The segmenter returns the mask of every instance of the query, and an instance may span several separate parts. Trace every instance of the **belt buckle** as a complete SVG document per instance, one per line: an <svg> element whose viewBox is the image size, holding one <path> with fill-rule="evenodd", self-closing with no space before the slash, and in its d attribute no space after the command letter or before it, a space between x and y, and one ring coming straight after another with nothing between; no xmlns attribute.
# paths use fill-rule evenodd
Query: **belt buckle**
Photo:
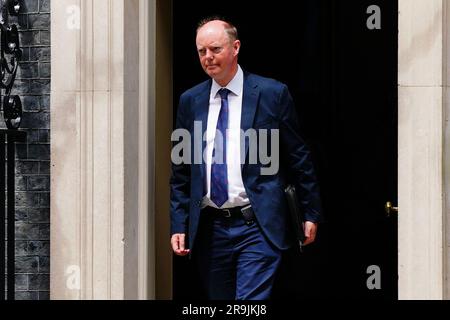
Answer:
<svg viewBox="0 0 450 320"><path fill-rule="evenodd" d="M248 205L242 208L241 209L242 214L246 224L249 225L253 224L254 222L254 215L253 211L251 207L251 205Z"/></svg>
<svg viewBox="0 0 450 320"><path fill-rule="evenodd" d="M224 213L224 217L228 218L231 217L231 213L230 209L222 209Z"/></svg>

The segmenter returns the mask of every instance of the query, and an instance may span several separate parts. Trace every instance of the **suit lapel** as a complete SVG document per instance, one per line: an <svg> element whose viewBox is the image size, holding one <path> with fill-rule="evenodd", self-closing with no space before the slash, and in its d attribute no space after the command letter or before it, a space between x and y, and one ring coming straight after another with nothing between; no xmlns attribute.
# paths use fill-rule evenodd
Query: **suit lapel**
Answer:
<svg viewBox="0 0 450 320"><path fill-rule="evenodd" d="M202 136L197 138L202 139L201 160L200 170L202 181L205 181L205 171L206 173L205 163L203 157L203 152L206 148L206 141L203 140L203 137L207 129L207 124L209 107L209 103L211 84L210 80L206 85L204 90L201 90L201 94L197 96L195 100L194 111L195 114L194 119L196 121L201 121L202 125Z"/></svg>
<svg viewBox="0 0 450 320"><path fill-rule="evenodd" d="M252 128L255 115L257 107L259 95L259 90L257 84L253 82L250 75L244 73L243 98L242 102L241 125L241 129L245 132L250 128ZM249 147L249 143L245 143L245 155L244 159L246 159ZM242 170L244 161L241 161L241 168Z"/></svg>

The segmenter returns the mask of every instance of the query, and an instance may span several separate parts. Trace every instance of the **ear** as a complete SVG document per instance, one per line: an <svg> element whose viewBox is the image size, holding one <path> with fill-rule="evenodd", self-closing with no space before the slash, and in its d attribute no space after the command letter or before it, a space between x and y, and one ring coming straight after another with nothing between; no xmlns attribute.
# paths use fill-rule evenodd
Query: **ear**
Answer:
<svg viewBox="0 0 450 320"><path fill-rule="evenodd" d="M239 40L236 40L233 42L234 56L237 56L239 53L240 48L241 44Z"/></svg>

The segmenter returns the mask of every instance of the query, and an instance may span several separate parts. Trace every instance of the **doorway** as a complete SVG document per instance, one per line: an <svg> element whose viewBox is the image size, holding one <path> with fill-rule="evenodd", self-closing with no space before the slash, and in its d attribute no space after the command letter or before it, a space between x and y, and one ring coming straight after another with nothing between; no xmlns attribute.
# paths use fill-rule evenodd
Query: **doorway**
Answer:
<svg viewBox="0 0 450 320"><path fill-rule="evenodd" d="M230 0L224 10L221 5L203 1L173 1L173 100L177 101L183 91L206 79L198 61L195 45L195 26L200 19L208 15L219 14L225 16L237 26L242 44L239 62L244 70L279 80L287 84L296 103L303 136L311 148L320 183L326 222L320 225L317 242L307 247L303 255L288 251L275 288L274 298L336 298L397 299L397 218L394 212L388 216L385 210L386 201L397 203L397 24L398 15L397 0L345 2L336 0L305 0L294 4L288 1L276 2L258 2L258 9L242 7L242 1ZM195 272L187 259L174 257L173 298L177 299L202 297L194 276ZM381 29L368 29L366 22L370 15L366 9L375 4L381 9Z"/></svg>

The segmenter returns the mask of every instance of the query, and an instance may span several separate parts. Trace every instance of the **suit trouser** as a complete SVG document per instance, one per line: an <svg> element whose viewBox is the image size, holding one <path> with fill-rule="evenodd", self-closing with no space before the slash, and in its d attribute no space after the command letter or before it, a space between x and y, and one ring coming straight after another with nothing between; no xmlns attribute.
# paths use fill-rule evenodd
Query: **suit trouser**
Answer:
<svg viewBox="0 0 450 320"><path fill-rule="evenodd" d="M209 299L220 300L264 300L270 298L276 271L280 265L281 257L281 251L270 243L262 233L257 221L246 223L241 214L228 217L221 216L204 209L201 214L201 219L193 253L193 257L199 272L199 274Z"/></svg>

